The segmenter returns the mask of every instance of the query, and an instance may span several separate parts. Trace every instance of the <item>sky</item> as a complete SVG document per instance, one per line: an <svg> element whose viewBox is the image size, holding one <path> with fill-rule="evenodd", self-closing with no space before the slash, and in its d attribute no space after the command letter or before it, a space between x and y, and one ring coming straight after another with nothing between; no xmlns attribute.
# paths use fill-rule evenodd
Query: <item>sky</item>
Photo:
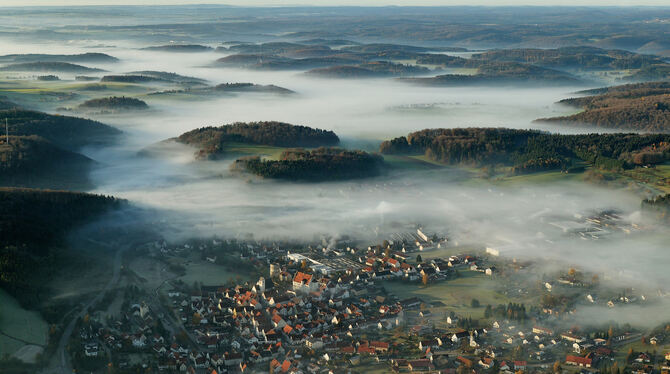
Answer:
<svg viewBox="0 0 670 374"><path fill-rule="evenodd" d="M336 5L382 6L393 5L416 6L482 5L486 6L507 5L527 5L538 6L549 5L572 6L666 6L670 5L668 0L544 0L317 0L208 0L0 0L0 6L43 6L47 5L55 6L92 5L166 5L189 4L224 4L240 6L269 6L304 5L338 6Z"/></svg>

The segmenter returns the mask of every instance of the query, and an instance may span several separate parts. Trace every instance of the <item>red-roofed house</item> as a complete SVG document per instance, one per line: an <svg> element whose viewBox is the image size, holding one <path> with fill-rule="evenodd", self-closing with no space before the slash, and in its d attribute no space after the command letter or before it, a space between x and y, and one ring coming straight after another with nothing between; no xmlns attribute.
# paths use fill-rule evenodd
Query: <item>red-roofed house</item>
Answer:
<svg viewBox="0 0 670 374"><path fill-rule="evenodd" d="M302 292L307 293L312 292L316 290L318 286L317 282L312 282L314 275L301 272L297 272L293 280L293 290L297 292Z"/></svg>
<svg viewBox="0 0 670 374"><path fill-rule="evenodd" d="M592 364L592 359L588 358L570 355L566 355L566 364L590 368Z"/></svg>

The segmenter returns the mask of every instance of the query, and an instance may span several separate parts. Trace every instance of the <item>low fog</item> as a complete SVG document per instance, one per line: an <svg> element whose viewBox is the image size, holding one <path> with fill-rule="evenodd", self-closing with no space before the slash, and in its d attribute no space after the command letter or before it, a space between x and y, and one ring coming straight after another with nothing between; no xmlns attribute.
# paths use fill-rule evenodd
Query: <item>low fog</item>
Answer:
<svg viewBox="0 0 670 374"><path fill-rule="evenodd" d="M0 42L2 53L63 53L104 52L121 59L121 63L94 65L112 74L143 70L165 71L207 79L211 85L228 82L246 82L278 85L298 92L294 95L240 94L210 99L201 98L185 101L167 98L143 97L152 109L145 114L105 115L93 117L125 131L117 146L83 149L83 153L102 164L91 175L96 188L91 192L118 196L152 212L148 220L169 228L162 234L171 239L216 235L220 237L317 240L323 236L350 237L376 244L394 232L414 230L417 224L432 232L448 235L451 242L479 246L504 245L503 256L572 265L588 271L605 272L623 284L632 281L656 288L668 283L670 276L664 268L670 261L667 245L667 230L643 221L640 215L640 198L629 192L608 189L577 182L571 183L497 186L484 181L472 182L460 169L448 168L419 171L392 171L382 177L352 182L308 184L266 181L230 174L229 161L195 162L194 149L174 144L164 145L158 157L142 157L137 152L194 128L243 121L275 120L335 131L346 144L375 150L380 141L426 128L482 126L489 127L533 128L566 133L587 131L583 129L550 127L532 123L534 119L572 113L576 111L553 103L587 87L499 88L430 88L406 84L392 79L339 80L310 78L297 71L256 71L211 67L212 62L225 55L217 52L177 53L138 51L149 44L87 40L61 45L21 45L5 40ZM585 240L554 227L549 222L571 220L607 209L618 209L626 219L644 226L644 231L627 234L617 232L597 240Z"/></svg>

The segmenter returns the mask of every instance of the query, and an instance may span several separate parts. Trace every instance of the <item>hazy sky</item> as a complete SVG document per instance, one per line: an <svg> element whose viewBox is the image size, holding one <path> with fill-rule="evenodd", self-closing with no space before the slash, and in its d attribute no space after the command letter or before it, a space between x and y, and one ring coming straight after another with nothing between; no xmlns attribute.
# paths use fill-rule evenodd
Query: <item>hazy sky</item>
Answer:
<svg viewBox="0 0 670 374"><path fill-rule="evenodd" d="M0 6L37 6L50 5L54 6L65 5L124 5L128 4L137 5L189 4L227 4L241 6L248 6L271 5L277 6L284 5L353 5L372 6L395 5L416 5L420 6L433 5L533 5L538 6L545 5L612 6L669 5L668 0L317 0L206 0L0 0Z"/></svg>

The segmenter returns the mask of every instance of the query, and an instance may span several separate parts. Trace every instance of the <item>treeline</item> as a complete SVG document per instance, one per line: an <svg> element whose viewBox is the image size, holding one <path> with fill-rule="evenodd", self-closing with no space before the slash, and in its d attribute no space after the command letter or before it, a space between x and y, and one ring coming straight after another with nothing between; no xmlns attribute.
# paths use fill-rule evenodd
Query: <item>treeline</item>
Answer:
<svg viewBox="0 0 670 374"><path fill-rule="evenodd" d="M366 77L401 76L426 74L431 71L426 68L417 66L402 64L398 64L385 61L376 61L348 66L335 66L311 70L307 74L329 77L345 78Z"/></svg>
<svg viewBox="0 0 670 374"><path fill-rule="evenodd" d="M37 71L41 72L50 71L61 72L80 73L101 72L105 70L95 68L91 68L80 65L64 62L28 62L24 63L19 63L7 65L3 67L0 67L0 70L5 71Z"/></svg>
<svg viewBox="0 0 670 374"><path fill-rule="evenodd" d="M267 178L303 181L318 181L341 180L370 177L380 174L383 162L380 156L361 151L351 151L338 148L328 148L324 147L313 150L293 149L283 152L279 160L264 160L259 157L248 157L237 160L231 167L235 170L243 170Z"/></svg>
<svg viewBox="0 0 670 374"><path fill-rule="evenodd" d="M651 213L664 220L670 221L670 193L665 195L658 196L656 197L643 200L641 205L643 211Z"/></svg>
<svg viewBox="0 0 670 374"><path fill-rule="evenodd" d="M123 96L119 97L113 96L115 97L110 97L91 99L86 101L79 105L80 108L89 109L147 109L148 105L143 101L139 99L128 97Z"/></svg>
<svg viewBox="0 0 670 374"><path fill-rule="evenodd" d="M484 314L485 318L500 318L515 321L523 321L528 319L525 304L510 303L508 305L500 304L494 307L490 305L486 306Z"/></svg>
<svg viewBox="0 0 670 374"><path fill-rule="evenodd" d="M477 166L501 164L513 166L513 170L521 173L555 169L567 170L579 161L586 161L597 167L609 170L631 168L638 164L657 163L670 159L670 135L608 134L567 135L552 134L538 131L497 128L456 128L452 129L428 129L412 133L405 137L397 138L381 143L380 152L386 154L423 154L431 160L449 164L461 164Z"/></svg>
<svg viewBox="0 0 670 374"><path fill-rule="evenodd" d="M580 107L586 110L574 115L541 119L537 120L544 122L554 122L584 124L590 124L601 127L650 132L670 132L670 82L654 82L641 84L633 84L588 91L586 93L595 93L597 95L563 100L559 103Z"/></svg>
<svg viewBox="0 0 670 374"><path fill-rule="evenodd" d="M226 152L226 143L245 143L283 147L306 147L333 146L340 142L335 132L273 121L265 122L236 123L217 127L205 127L185 133L175 139L179 142L195 146L200 149L198 158L211 158Z"/></svg>
<svg viewBox="0 0 670 374"><path fill-rule="evenodd" d="M63 244L65 236L71 229L121 205L121 201L111 197L72 192L8 188L0 188L0 263L0 286L25 304L32 304L40 298L39 292L46 286L42 282L54 270L49 266L57 261L60 255L59 249Z"/></svg>

